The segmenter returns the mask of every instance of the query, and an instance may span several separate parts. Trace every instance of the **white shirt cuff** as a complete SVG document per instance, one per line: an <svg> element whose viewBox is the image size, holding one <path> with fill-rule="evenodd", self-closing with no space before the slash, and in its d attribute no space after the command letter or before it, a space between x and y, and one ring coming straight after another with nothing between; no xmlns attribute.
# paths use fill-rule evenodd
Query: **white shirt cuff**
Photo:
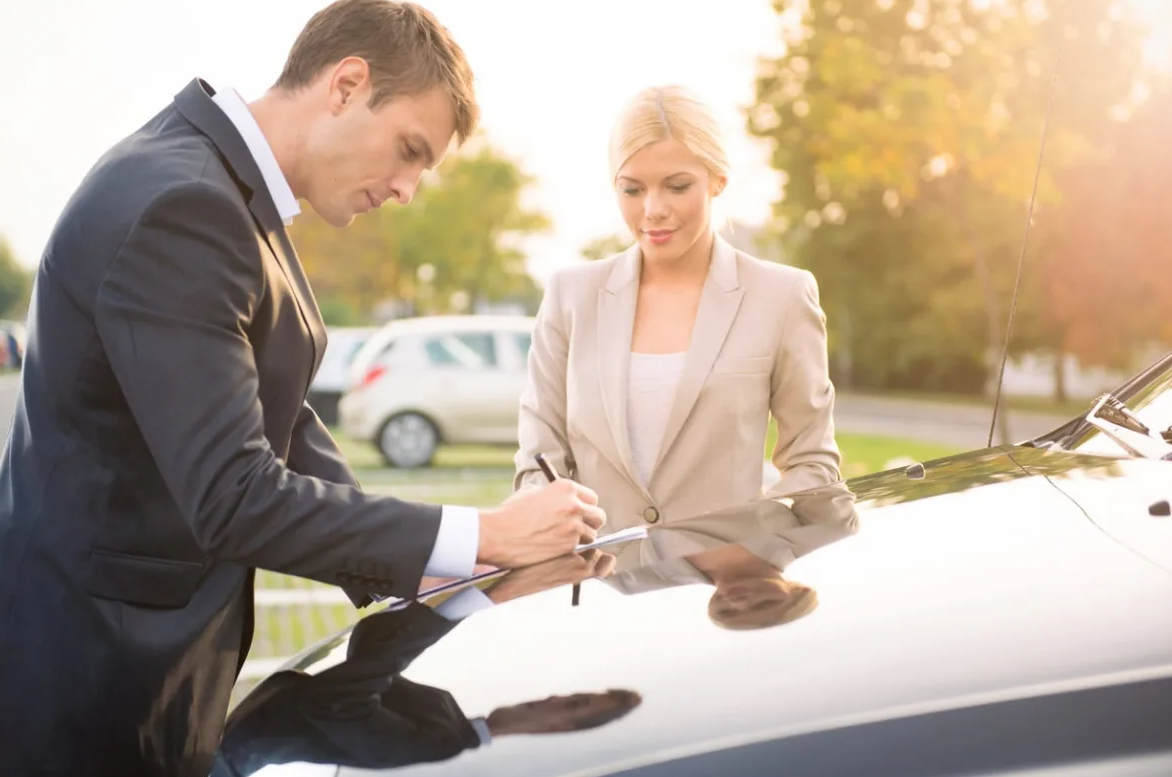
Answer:
<svg viewBox="0 0 1172 777"><path fill-rule="evenodd" d="M474 508L444 505L442 509L440 526L432 552L424 572L428 576L454 578L465 578L471 576L475 565L479 542L479 511Z"/></svg>
<svg viewBox="0 0 1172 777"><path fill-rule="evenodd" d="M457 593L435 606L434 611L438 614L450 621L459 621L479 611L494 606L494 602L476 586L473 585Z"/></svg>
<svg viewBox="0 0 1172 777"><path fill-rule="evenodd" d="M486 745L492 742L491 733L485 718L476 718L468 720L478 735L481 745Z"/></svg>

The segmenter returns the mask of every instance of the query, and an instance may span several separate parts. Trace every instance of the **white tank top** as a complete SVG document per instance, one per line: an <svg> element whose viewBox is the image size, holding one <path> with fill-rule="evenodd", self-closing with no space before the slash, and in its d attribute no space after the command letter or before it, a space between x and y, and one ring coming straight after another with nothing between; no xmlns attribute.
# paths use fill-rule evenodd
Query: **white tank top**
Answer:
<svg viewBox="0 0 1172 777"><path fill-rule="evenodd" d="M634 470L644 486L648 484L663 441L665 430L685 363L686 352L663 354L648 354L631 352L630 357L627 398L627 426Z"/></svg>

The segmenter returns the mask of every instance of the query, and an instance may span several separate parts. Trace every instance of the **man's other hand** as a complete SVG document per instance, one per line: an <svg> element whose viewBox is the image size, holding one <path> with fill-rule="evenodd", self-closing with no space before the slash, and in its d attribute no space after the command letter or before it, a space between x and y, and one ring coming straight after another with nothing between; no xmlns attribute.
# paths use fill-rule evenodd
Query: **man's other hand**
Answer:
<svg viewBox="0 0 1172 777"><path fill-rule="evenodd" d="M580 543L593 542L605 521L605 513L598 505L598 497L594 491L564 477L540 488L529 488L517 492L496 509L481 511L477 562L504 568L515 568L536 563L571 552Z"/></svg>

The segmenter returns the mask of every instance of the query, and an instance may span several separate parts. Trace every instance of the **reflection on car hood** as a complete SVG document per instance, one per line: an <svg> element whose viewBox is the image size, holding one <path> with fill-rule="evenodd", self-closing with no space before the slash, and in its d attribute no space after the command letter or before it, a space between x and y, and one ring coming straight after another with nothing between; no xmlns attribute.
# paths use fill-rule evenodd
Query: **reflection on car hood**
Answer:
<svg viewBox="0 0 1172 777"><path fill-rule="evenodd" d="M571 607L571 581L557 566L508 574L520 595L454 623L419 602L373 615L262 683L231 715L216 774L302 774L300 762L389 770L396 774L524 775L601 774L654 753L710 748L759 736L777 736L1009 697L1030 689L1093 686L1110 677L1172 674L1172 576L1106 535L1047 479L1076 470L1105 489L1126 487L1126 467L1114 461L1015 448L971 454L931 463L920 481L895 471L721 511L650 530L646 539L606 548L616 555L613 574L581 580L580 603ZM506 587L507 574L478 585Z"/></svg>

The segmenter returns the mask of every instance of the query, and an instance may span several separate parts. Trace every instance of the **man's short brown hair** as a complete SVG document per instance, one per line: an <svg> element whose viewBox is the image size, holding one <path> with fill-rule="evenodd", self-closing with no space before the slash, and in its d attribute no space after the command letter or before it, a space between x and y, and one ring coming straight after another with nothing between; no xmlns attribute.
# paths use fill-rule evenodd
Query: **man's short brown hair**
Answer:
<svg viewBox="0 0 1172 777"><path fill-rule="evenodd" d="M309 84L326 68L350 56L360 57L369 64L372 83L371 109L398 96L417 95L437 87L444 89L452 100L456 118L456 135L461 144L474 132L479 119L479 109L475 99L472 71L461 48L431 12L414 3L394 0L337 0L311 17L294 43L275 87L293 92Z"/></svg>

